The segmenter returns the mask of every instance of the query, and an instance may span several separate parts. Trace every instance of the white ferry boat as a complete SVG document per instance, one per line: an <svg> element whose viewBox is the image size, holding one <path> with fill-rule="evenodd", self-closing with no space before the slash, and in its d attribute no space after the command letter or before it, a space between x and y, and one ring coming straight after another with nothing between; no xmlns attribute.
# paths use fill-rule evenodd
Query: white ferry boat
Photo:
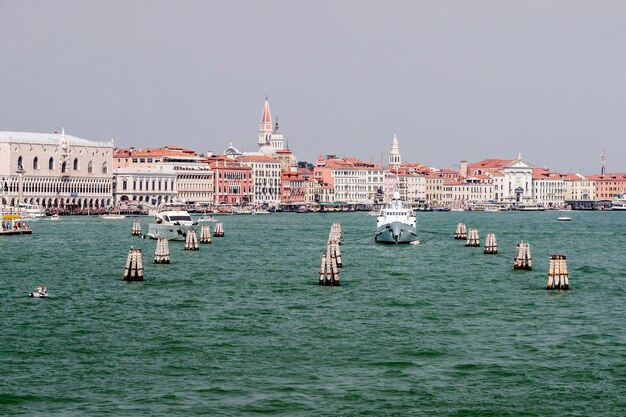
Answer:
<svg viewBox="0 0 626 417"><path fill-rule="evenodd" d="M149 223L147 237L154 239L163 238L170 240L185 240L187 233L193 226L199 224L193 220L191 216L186 210L178 209L168 209L157 211L154 216L154 223Z"/></svg>
<svg viewBox="0 0 626 417"><path fill-rule="evenodd" d="M622 193L614 196L611 207L612 207L612 210L619 211L626 211L626 193Z"/></svg>
<svg viewBox="0 0 626 417"><path fill-rule="evenodd" d="M385 208L381 209L379 216L377 218L377 225L375 241L379 243L392 243L396 244L403 243L410 243L417 240L416 227L416 218L412 209L404 208L398 192L394 192L393 199Z"/></svg>

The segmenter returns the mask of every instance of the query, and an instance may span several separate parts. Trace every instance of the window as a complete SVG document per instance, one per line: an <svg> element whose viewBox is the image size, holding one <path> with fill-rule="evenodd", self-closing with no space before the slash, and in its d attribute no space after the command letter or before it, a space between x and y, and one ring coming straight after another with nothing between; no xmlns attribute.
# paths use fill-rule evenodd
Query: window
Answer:
<svg viewBox="0 0 626 417"><path fill-rule="evenodd" d="M73 170L76 171L79 169L78 158L75 158L73 164Z"/></svg>
<svg viewBox="0 0 626 417"><path fill-rule="evenodd" d="M102 166L102 173L104 174L108 174L108 166L106 162L104 162Z"/></svg>
<svg viewBox="0 0 626 417"><path fill-rule="evenodd" d="M52 157L50 157L49 162L49 170L53 170L54 168L54 161Z"/></svg>
<svg viewBox="0 0 626 417"><path fill-rule="evenodd" d="M19 156L17 162L17 164L18 168L22 168L23 166L23 160L22 156Z"/></svg>
<svg viewBox="0 0 626 417"><path fill-rule="evenodd" d="M88 173L91 174L93 173L93 163L91 160L88 164Z"/></svg>
<svg viewBox="0 0 626 417"><path fill-rule="evenodd" d="M35 157L33 160L33 170L38 170L39 168L39 164L38 157Z"/></svg>
<svg viewBox="0 0 626 417"><path fill-rule="evenodd" d="M61 169L61 173L66 173L67 167L67 163L65 160L62 164Z"/></svg>

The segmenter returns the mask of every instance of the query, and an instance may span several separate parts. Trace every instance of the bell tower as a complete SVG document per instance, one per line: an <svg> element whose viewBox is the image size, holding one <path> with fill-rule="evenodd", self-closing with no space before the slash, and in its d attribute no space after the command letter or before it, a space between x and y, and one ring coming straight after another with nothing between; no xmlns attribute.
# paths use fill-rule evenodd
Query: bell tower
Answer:
<svg viewBox="0 0 626 417"><path fill-rule="evenodd" d="M400 166L401 164L401 155L399 149L399 144L395 132L391 143L391 145L389 155L389 166L396 168Z"/></svg>
<svg viewBox="0 0 626 417"><path fill-rule="evenodd" d="M264 146L269 145L273 128L271 115L267 95L265 101L263 108L260 125L259 129L258 142L259 149Z"/></svg>

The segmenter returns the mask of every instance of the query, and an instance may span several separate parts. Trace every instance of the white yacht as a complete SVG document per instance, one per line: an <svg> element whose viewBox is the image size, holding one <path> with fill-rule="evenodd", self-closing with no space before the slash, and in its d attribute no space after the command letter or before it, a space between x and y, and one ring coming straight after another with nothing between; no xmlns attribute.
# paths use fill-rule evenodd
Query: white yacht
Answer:
<svg viewBox="0 0 626 417"><path fill-rule="evenodd" d="M381 209L379 216L377 218L377 225L375 241L379 243L410 243L417 240L416 227L416 218L412 209L404 208L398 192L394 192L393 199L385 208Z"/></svg>
<svg viewBox="0 0 626 417"><path fill-rule="evenodd" d="M20 214L22 218L29 219L45 217L45 213L44 209L40 206L26 203L20 203L18 207Z"/></svg>
<svg viewBox="0 0 626 417"><path fill-rule="evenodd" d="M160 210L155 213L153 223L149 223L147 237L154 239L160 238L164 238L168 240L185 240L187 233L193 226L199 224L193 220L191 216L186 210L178 209L166 209L164 210Z"/></svg>
<svg viewBox="0 0 626 417"><path fill-rule="evenodd" d="M614 198L612 202L612 210L621 211L626 211L626 193L622 193L614 196Z"/></svg>

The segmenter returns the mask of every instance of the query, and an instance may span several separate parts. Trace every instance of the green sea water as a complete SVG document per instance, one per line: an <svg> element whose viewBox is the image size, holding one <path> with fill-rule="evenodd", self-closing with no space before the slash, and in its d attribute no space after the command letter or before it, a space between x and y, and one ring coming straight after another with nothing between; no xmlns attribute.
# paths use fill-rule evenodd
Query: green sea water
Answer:
<svg viewBox="0 0 626 417"><path fill-rule="evenodd" d="M418 213L419 245L378 245L373 242L375 218L364 213L290 214L222 217L227 235L193 253L184 251L182 242L170 242L171 265L152 265L155 241L130 236L132 218L111 222L94 217L63 217L58 223L45 219L33 222L33 236L0 236L0 415L81 416L215 415L354 416L362 415L545 416L552 415L617 416L626 414L626 213L571 212L572 222L558 222L559 212L515 213ZM343 233L341 287L317 286L320 260L332 221L341 221ZM499 255L484 255L481 248L468 248L452 238L458 221L479 229L482 241L488 232L497 234ZM545 291L549 254L567 254L571 291ZM120 280L130 246L143 248L145 282L129 283ZM522 239L531 243L534 271L512 271L515 244ZM48 286L48 299L31 299L26 296L37 284ZM141 217L143 229L146 233L148 217Z"/></svg>

